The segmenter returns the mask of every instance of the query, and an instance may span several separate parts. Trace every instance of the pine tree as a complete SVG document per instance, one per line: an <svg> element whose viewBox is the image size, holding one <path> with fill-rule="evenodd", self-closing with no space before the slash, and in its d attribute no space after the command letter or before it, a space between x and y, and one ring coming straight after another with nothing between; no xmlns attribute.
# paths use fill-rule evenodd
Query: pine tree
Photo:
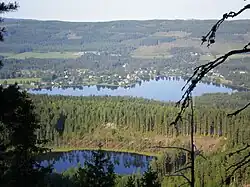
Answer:
<svg viewBox="0 0 250 187"><path fill-rule="evenodd" d="M93 152L92 158L90 160L86 161L83 168L79 168L76 178L78 179L79 186L84 187L88 186L89 187L111 187L115 185L115 180L116 176L114 172L114 166L110 160L109 156L105 154L105 152L100 149L98 150Z"/></svg>
<svg viewBox="0 0 250 187"><path fill-rule="evenodd" d="M158 176L157 172L152 170L150 166L147 171L143 174L143 176L141 180L141 187L160 187L161 185L159 181L158 180Z"/></svg>
<svg viewBox="0 0 250 187"><path fill-rule="evenodd" d="M26 92L21 92L17 85L13 85L5 88L0 87L0 122L1 126L0 131L0 150L1 148L0 157L0 186L38 186L43 186L44 178L47 174L51 172L51 168L43 168L40 164L36 162L36 156L49 150L41 146L47 141L38 140L36 132L40 127L38 124L37 116L34 112L34 107L32 102L28 96Z"/></svg>

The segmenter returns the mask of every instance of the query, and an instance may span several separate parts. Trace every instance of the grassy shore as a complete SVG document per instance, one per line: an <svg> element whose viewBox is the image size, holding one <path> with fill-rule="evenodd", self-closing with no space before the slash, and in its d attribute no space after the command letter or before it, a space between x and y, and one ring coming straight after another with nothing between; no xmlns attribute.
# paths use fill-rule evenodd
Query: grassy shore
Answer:
<svg viewBox="0 0 250 187"><path fill-rule="evenodd" d="M84 134L84 136L68 136L63 139L56 145L51 145L52 152L67 152L75 150L97 150L100 142L102 143L102 150L106 151L119 152L123 152L132 153L150 156L157 156L168 150L166 149L155 148L158 146L179 146L188 145L190 138L189 136L169 137L162 135L157 135L153 133L132 132L128 130L123 129L118 131L112 136L112 129L101 128L97 129L91 133ZM198 148L202 147L203 152L215 152L221 149L225 144L224 138L220 137L195 136L195 143Z"/></svg>

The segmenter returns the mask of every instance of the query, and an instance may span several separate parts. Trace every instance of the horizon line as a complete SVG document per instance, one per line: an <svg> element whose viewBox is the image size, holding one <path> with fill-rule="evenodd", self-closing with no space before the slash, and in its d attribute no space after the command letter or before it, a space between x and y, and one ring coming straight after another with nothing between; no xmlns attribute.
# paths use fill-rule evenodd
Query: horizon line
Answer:
<svg viewBox="0 0 250 187"><path fill-rule="evenodd" d="M220 20L218 19L206 19L196 18L180 19L182 18L174 19L162 19L164 18L156 19L122 19L104 20L99 20L93 21L95 20L90 21L84 20L86 21L74 20L65 20L49 19L45 19L29 18L25 18L1 17L4 19L22 20L39 21L45 21L50 22L48 21L54 22L62 22L79 23L100 23L111 22L128 21L193 21L191 20L196 21L194 20L201 21L209 21ZM247 18L243 19L235 19L225 20L228 21L250 21L250 18Z"/></svg>

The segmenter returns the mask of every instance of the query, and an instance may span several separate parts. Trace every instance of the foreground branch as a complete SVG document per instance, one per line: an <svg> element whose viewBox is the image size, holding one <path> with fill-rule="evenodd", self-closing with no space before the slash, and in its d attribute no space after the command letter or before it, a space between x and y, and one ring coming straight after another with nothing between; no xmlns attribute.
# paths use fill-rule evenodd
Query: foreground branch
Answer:
<svg viewBox="0 0 250 187"><path fill-rule="evenodd" d="M170 177L182 177L186 180L189 185L191 185L192 184L189 178L185 176L185 175L181 173L182 174L171 174L167 176Z"/></svg>
<svg viewBox="0 0 250 187"><path fill-rule="evenodd" d="M190 183L186 182L178 186L179 187L183 186Z"/></svg>
<svg viewBox="0 0 250 187"><path fill-rule="evenodd" d="M229 117L234 116L235 116L244 110L248 107L250 106L250 101L249 103L245 105L245 106L240 109L235 111L235 112L228 114Z"/></svg>
<svg viewBox="0 0 250 187"><path fill-rule="evenodd" d="M234 165L238 166L232 171L230 175L227 176L225 181L229 181L227 183L229 182L230 184L230 179L232 178L236 171L245 166L248 164L249 164L250 160L250 159L246 159L249 158L250 158L250 154L246 156L246 158L245 156L243 160L236 164Z"/></svg>
<svg viewBox="0 0 250 187"><path fill-rule="evenodd" d="M231 168L240 166L241 164L245 163L245 162L249 157L250 159L250 153L247 154L249 155L247 155L240 161L232 165L225 170L228 171L231 169Z"/></svg>
<svg viewBox="0 0 250 187"><path fill-rule="evenodd" d="M222 23L229 18L233 18L239 15L243 12L248 9L250 9L250 4L247 5L237 12L234 12L232 11L228 13L225 13L222 18L218 21L217 22L207 34L208 35L202 36L202 42L201 44L205 43L203 42L208 42L207 46L208 48L211 44L215 43L215 36L217 31Z"/></svg>
<svg viewBox="0 0 250 187"><path fill-rule="evenodd" d="M178 121L182 121L182 115L188 106L189 106L190 98L189 98L191 93L194 89L198 83L207 73L216 67L225 62L228 58L229 57L236 54L241 54L245 53L250 52L249 46L250 44L249 42L243 49L235 50L233 50L222 56L213 61L209 62L206 64L196 67L193 74L188 80L186 84L182 89L183 91L190 82L191 84L186 90L181 99L177 102L177 106L178 106L182 103L180 112L178 113L176 118L174 122L170 124L174 125L178 133L177 123ZM209 47L211 44L215 43L215 35L220 26L223 22L229 18L233 18L239 15L243 12L248 9L250 9L250 4L247 4L246 6L241 9L237 12L232 11L228 13L225 13L222 18L218 21L217 22L205 36L202 36L202 45L204 42L208 42L207 46ZM231 115L235 115L245 109L243 109L236 112L231 114ZM247 107L250 105L250 104L245 107Z"/></svg>
<svg viewBox="0 0 250 187"><path fill-rule="evenodd" d="M176 105L178 106L181 105L181 108L179 113L178 113L176 118L174 122L170 123L173 125L177 126L178 121L181 121L182 119L182 115L189 106L190 102L190 95L200 81L204 78L207 73L216 67L223 63L231 56L238 54L242 54L250 52L250 47L249 49L250 43L248 43L243 49L233 50L218 58L213 61L207 63L203 65L199 66L194 69L194 71L193 75L189 78L187 82L182 89L182 90L186 89L186 90L182 96L182 98L178 101ZM236 111L236 114L243 110L239 110L239 112ZM250 104L248 104L245 108L249 106Z"/></svg>
<svg viewBox="0 0 250 187"><path fill-rule="evenodd" d="M233 50L218 58L203 65L199 66L194 69L193 75L189 78L187 82L182 89L182 91L185 90L184 93L181 98L175 105L180 106L180 110L175 119L170 125L174 125L176 129L178 135L178 125L177 127L178 122L183 120L182 116L186 109L191 105L192 108L192 101L191 94L197 85L207 74L209 72L223 63L231 56L238 54L242 54L250 52L250 43L243 47L245 48ZM208 48L211 44L215 43L215 36L217 31L222 23L229 18L233 18L239 15L243 12L248 9L250 9L250 3L243 8L237 12L230 12L223 15L222 19L219 20L211 29L205 36L202 36L202 44L207 41L207 46ZM233 170L230 175L226 177L226 181L225 179L226 184L229 184L232 177L236 171L242 167L247 165L250 161L250 153L247 154L242 160L236 163L229 167L226 171L233 169ZM242 108L230 114L228 114L228 116L232 116L236 115L247 108L249 105L250 107L250 102L247 104ZM248 145L240 150L239 150L234 153L231 153L231 155L242 152L250 147L249 145ZM192 182L195 182L194 181L193 177L191 181L190 179L190 184L192 187ZM194 148L192 145L192 149L191 153L194 152L193 149ZM190 172L194 174L194 171ZM194 163L192 163L193 167ZM194 159L193 157L192 162Z"/></svg>
<svg viewBox="0 0 250 187"><path fill-rule="evenodd" d="M250 145L247 144L245 147L234 152L228 154L229 157L234 156L232 155L238 154L247 149L250 148Z"/></svg>
<svg viewBox="0 0 250 187"><path fill-rule="evenodd" d="M10 3L7 4L3 2L0 2L0 14L1 14L17 10L19 6L17 3L18 2ZM4 33L6 32L5 27L0 27L0 41L3 41L4 39ZM0 22L3 22L3 20L4 19L0 18Z"/></svg>
<svg viewBox="0 0 250 187"><path fill-rule="evenodd" d="M7 3L1 2L0 5L0 14L5 13L7 12L16 10L19 6L17 3L18 2L11 3L5 4Z"/></svg>

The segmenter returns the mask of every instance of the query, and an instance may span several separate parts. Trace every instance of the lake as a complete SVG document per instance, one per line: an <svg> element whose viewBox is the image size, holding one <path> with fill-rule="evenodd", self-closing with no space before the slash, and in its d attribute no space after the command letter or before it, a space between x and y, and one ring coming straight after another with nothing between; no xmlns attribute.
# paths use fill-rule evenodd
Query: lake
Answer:
<svg viewBox="0 0 250 187"><path fill-rule="evenodd" d="M115 152L111 152L105 151L105 155L109 154L111 160L114 165L114 167L115 173L120 174L130 174L138 172L142 172L146 171L149 163L153 158L153 157L146 156L142 155L129 153ZM77 167L79 162L83 167L85 159L86 160L90 159L92 155L92 151L86 151L88 150L84 151L80 151L60 152L52 152L42 156L42 160L44 160L40 163L44 166L48 166L49 163L54 163L53 165L56 173L61 173L66 170L73 167Z"/></svg>
<svg viewBox="0 0 250 187"><path fill-rule="evenodd" d="M135 87L129 88L118 87L117 89L102 88L95 86L83 86L81 89L77 88L68 88L64 89L60 88L53 88L50 90L46 89L38 90L31 90L28 92L35 94L63 95L78 96L88 96L92 95L101 96L107 95L114 96L125 96L142 97L147 99L151 99L163 101L178 101L181 97L183 93L181 90L183 86L187 83L182 79L177 79L165 80L159 79L161 80L153 80L142 82L140 86L138 83ZM233 89L220 85L220 86L207 83L199 83L193 93L194 96L199 96L205 93L212 93L223 92L232 93Z"/></svg>

